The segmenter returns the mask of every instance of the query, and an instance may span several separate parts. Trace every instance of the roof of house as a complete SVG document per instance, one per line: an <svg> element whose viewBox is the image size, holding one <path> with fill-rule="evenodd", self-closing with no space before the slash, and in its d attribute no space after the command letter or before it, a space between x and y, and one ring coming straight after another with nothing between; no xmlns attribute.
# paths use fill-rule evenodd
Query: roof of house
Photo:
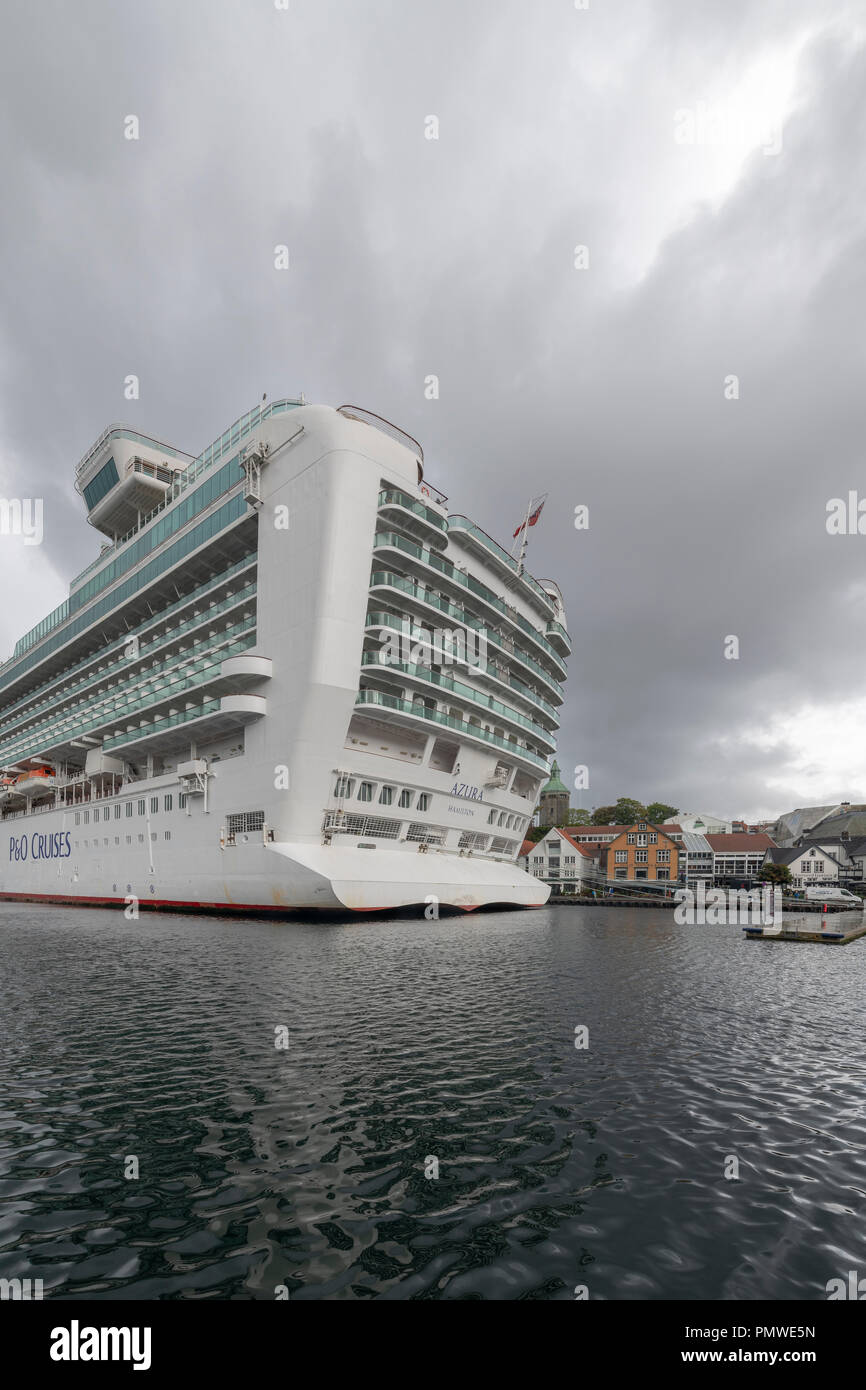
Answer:
<svg viewBox="0 0 866 1390"><path fill-rule="evenodd" d="M560 834L576 849L587 858L594 857L590 849L590 845L595 842L581 842L573 838L573 834L570 830L559 828Z"/></svg>
<svg viewBox="0 0 866 1390"><path fill-rule="evenodd" d="M625 825L589 825L568 827L569 832L585 838L601 833L615 836L634 829L634 825L638 822ZM681 825L673 823L658 825L649 822L645 822L652 830L660 830L667 835L681 832Z"/></svg>
<svg viewBox="0 0 866 1390"><path fill-rule="evenodd" d="M774 847L768 850L765 858L765 862L780 864L789 864L809 854L810 850L813 846L802 846L787 848ZM840 861L824 850L824 858L828 859L841 867Z"/></svg>
<svg viewBox="0 0 866 1390"><path fill-rule="evenodd" d="M712 848L705 835L695 832L682 832L682 846L688 853L699 853L708 854L712 853Z"/></svg>
<svg viewBox="0 0 866 1390"><path fill-rule="evenodd" d="M732 852L755 852L774 847L776 842L768 835L762 832L750 833L732 832L730 833L709 834L705 837L715 853Z"/></svg>
<svg viewBox="0 0 866 1390"><path fill-rule="evenodd" d="M525 838L518 852L518 858L527 856L535 847L535 842Z"/></svg>

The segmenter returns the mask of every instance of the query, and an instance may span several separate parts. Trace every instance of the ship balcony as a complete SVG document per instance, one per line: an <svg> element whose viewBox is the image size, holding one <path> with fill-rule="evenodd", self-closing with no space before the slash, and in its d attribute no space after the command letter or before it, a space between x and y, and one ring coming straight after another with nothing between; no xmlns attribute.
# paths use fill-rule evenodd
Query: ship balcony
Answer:
<svg viewBox="0 0 866 1390"><path fill-rule="evenodd" d="M400 489L391 488L380 491L378 501L379 514L385 525L399 526L431 545L444 549L447 545L447 519L430 505L416 499Z"/></svg>
<svg viewBox="0 0 866 1390"><path fill-rule="evenodd" d="M547 622L546 630L548 641L554 646L561 656L569 656L572 650L571 640L567 631L563 625L555 621Z"/></svg>
<svg viewBox="0 0 866 1390"><path fill-rule="evenodd" d="M521 593L547 621L555 620L556 608L553 600L536 580L524 570L520 573L518 561L501 547L494 539L463 515L449 516L449 530L459 535L459 539L499 575L510 590Z"/></svg>
<svg viewBox="0 0 866 1390"><path fill-rule="evenodd" d="M108 491L90 510L88 519L93 526L112 538L125 535L136 526L141 517L148 514L164 502L174 480L174 474L168 469L156 469L152 472L145 472L136 460L129 472Z"/></svg>
<svg viewBox="0 0 866 1390"><path fill-rule="evenodd" d="M185 708L171 708L166 716L139 724L104 740L103 750L120 752L127 758L144 755L157 748L162 755L187 751L191 740L199 740L203 734L209 737L231 732L266 715L267 711L267 699L247 693L204 699L201 703L188 702Z"/></svg>
<svg viewBox="0 0 866 1390"><path fill-rule="evenodd" d="M485 748L495 747L506 752L515 763L536 775L540 771L547 776L549 760L534 750L510 738L500 737L490 732L479 723L466 721L446 714L420 700L408 701L378 690L362 688L356 698L356 708L379 712L383 716L407 727L418 729L429 728L431 724L447 728L457 733L461 738Z"/></svg>
<svg viewBox="0 0 866 1390"><path fill-rule="evenodd" d="M530 707L533 713L542 712L551 722L551 727L558 728L559 716L555 707L536 688L513 676L503 662L498 659L499 652L488 652L486 661L475 665L467 655L459 653L452 658L452 664L462 668L472 667L473 674L477 679L490 684L496 693L519 698ZM432 652L434 647L433 631L411 623L404 630L402 618L390 612L368 612L364 630L372 642L374 633L378 632L376 651L380 650L398 634L402 637L405 630L406 641L400 651L401 660L410 660L410 654L417 651Z"/></svg>
<svg viewBox="0 0 866 1390"><path fill-rule="evenodd" d="M485 695L462 682L433 669L429 666L410 663L398 663L386 660L377 652L366 652L362 658L362 665L366 671L386 680L394 680L401 688L407 684L431 691L439 690L452 697L454 705L471 705L471 712L462 711L470 722L473 713L482 718L482 713L492 720L530 734L551 753L556 749L555 730L551 731L490 696Z"/></svg>
<svg viewBox="0 0 866 1390"><path fill-rule="evenodd" d="M227 689L234 691L246 691L250 686L271 678L273 664L271 659L251 654L244 654L228 658L222 662L220 676Z"/></svg>
<svg viewBox="0 0 866 1390"><path fill-rule="evenodd" d="M544 635L509 603L499 598L475 577L464 572L442 557L432 553L396 534L378 532L374 539L374 552L383 557L383 561L405 565L416 571L420 583L426 583L434 574L437 589L447 585L450 593L460 601L469 597L489 615L493 625L501 624L503 617L521 642L527 636L563 677L567 674L565 666L557 652Z"/></svg>
<svg viewBox="0 0 866 1390"><path fill-rule="evenodd" d="M564 699L564 690L559 681L516 642L513 637L492 629L459 608L442 599L426 588L389 571L372 573L370 587L371 595L378 595L382 602L395 602L395 590L406 601L418 609L420 616L435 627L443 626L441 615L456 620L458 624L481 634L487 643L510 662L518 663L546 686L547 691L561 704Z"/></svg>

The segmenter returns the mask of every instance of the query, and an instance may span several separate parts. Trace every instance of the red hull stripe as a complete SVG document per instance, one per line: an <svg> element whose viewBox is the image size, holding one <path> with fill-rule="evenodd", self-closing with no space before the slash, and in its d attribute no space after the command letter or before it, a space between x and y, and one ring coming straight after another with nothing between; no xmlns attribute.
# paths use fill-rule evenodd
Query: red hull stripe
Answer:
<svg viewBox="0 0 866 1390"><path fill-rule="evenodd" d="M300 908L250 903L220 903L142 898L138 900L138 908L147 910L164 909L225 913L284 915L288 913L320 911L332 912L351 911L381 912L403 910L392 906L387 908L349 909L335 905ZM30 902L73 906L110 907L126 907L126 897L69 896L50 894L0 892L0 901ZM460 905L462 910L467 912L475 910L477 905L467 906ZM542 904L515 904L524 907L538 907Z"/></svg>

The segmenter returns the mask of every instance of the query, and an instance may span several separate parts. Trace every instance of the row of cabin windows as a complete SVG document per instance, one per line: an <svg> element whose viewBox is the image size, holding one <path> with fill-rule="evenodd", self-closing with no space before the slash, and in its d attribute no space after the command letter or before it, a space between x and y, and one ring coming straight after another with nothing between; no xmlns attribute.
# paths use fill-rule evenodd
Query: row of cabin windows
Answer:
<svg viewBox="0 0 866 1390"><path fill-rule="evenodd" d="M401 809L412 809L417 794L412 790L388 784L379 784L364 780L357 782L357 797L355 792L356 778L339 777L335 785L334 792L335 797L344 799L356 797L359 802L371 803L375 800L381 805L394 805ZM430 809L432 798L429 793L420 793L415 808L417 812L425 812ZM378 798L376 798L377 787L379 792Z"/></svg>
<svg viewBox="0 0 866 1390"><path fill-rule="evenodd" d="M136 812L140 816L147 814L147 798L140 798L136 801L131 800L124 803L118 802L113 805L113 819L120 819L124 809L126 818L131 818ZM90 823L91 810L75 811L75 825ZM159 795L150 796L149 814L153 815L159 813ZM163 798L163 810L170 813L173 808L173 794L165 794ZM112 806L106 805L102 808L102 821L108 821L112 815ZM186 793L179 793L178 798L178 810L185 809L187 798ZM100 807L95 807L92 812L94 825L100 820Z"/></svg>
<svg viewBox="0 0 866 1390"><path fill-rule="evenodd" d="M508 829L513 829L522 824L524 817L493 809L488 813L488 824L495 825Z"/></svg>
<svg viewBox="0 0 866 1390"><path fill-rule="evenodd" d="M92 842L85 839L81 842L81 847L85 849L89 847L96 848L100 847L100 842L98 838L94 838ZM125 835L125 844L130 846L133 842L133 835ZM145 834L138 833L137 838L137 842L141 844L145 843ZM151 841L156 842L158 838L157 832L151 832L150 837ZM164 839L167 841L171 839L171 831L164 831ZM114 845L120 845L121 841L119 836L114 836ZM103 846L109 846L109 837L104 837L102 842ZM75 848L79 849L79 840L75 839L74 844Z"/></svg>

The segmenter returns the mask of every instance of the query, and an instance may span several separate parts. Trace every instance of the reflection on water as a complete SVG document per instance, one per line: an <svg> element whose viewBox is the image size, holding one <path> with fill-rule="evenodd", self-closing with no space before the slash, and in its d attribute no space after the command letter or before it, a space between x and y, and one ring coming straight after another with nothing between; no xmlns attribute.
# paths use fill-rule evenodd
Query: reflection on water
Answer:
<svg viewBox="0 0 866 1390"><path fill-rule="evenodd" d="M0 1277L41 1277L51 1298L272 1298L281 1284L296 1298L571 1299L581 1283L593 1298L824 1299L828 1279L866 1270L866 1130L862 1000L866 939L847 946L746 942L737 928L676 926L669 912L566 908L454 918L316 924L147 915L130 923L120 913L4 904L0 910ZM588 1028L589 1048L575 1048L575 1028ZM731 1155L739 1164L739 1181L724 1178Z"/></svg>

